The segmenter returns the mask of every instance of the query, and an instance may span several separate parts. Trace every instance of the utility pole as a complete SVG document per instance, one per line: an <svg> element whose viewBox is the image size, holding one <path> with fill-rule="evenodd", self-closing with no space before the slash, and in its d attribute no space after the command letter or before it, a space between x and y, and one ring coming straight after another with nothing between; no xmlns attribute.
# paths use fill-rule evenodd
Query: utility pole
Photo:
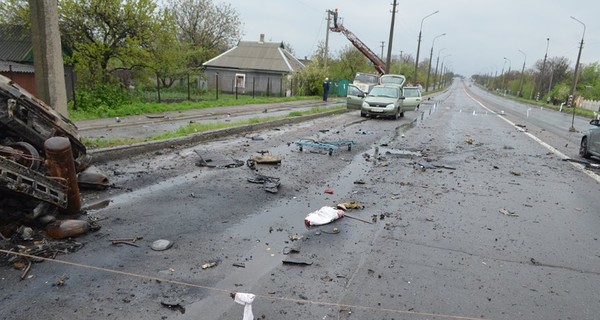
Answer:
<svg viewBox="0 0 600 320"><path fill-rule="evenodd" d="M521 97L523 96L522 91L523 87L524 75L524 70L526 62L526 53L519 49L518 51L524 55L524 60L521 73L520 85L519 86L519 91L517 95L517 97Z"/></svg>
<svg viewBox="0 0 600 320"><path fill-rule="evenodd" d="M386 73L390 73L391 60L392 50L393 34L395 22L395 16L396 12L397 0L394 0L393 4L391 5L393 6L392 11L392 16L390 30L389 36L387 57L386 64Z"/></svg>
<svg viewBox="0 0 600 320"><path fill-rule="evenodd" d="M540 95L543 96L543 92L544 92L542 85L543 85L543 81L545 73L546 64L548 51L549 43L549 38L547 38L547 43L546 50L543 62L542 67L540 78L540 82L539 89L541 91Z"/></svg>
<svg viewBox="0 0 600 320"><path fill-rule="evenodd" d="M380 41L381 45L380 48L381 46L381 58L383 61L383 53L385 45L385 41ZM388 67L386 65L386 72L389 72L387 71Z"/></svg>
<svg viewBox="0 0 600 320"><path fill-rule="evenodd" d="M31 22L36 91L36 95L47 104L64 116L68 117L64 67L58 22L58 9L56 0L29 0Z"/></svg>
<svg viewBox="0 0 600 320"><path fill-rule="evenodd" d="M584 39L586 27L584 23L572 16L570 17L581 24L582 24L584 28L582 37L579 49L577 60L574 73L574 78L573 85L570 92L571 102L572 105L574 102L574 95L578 79L579 73L578 73L581 55L584 42ZM569 130L569 131L574 132L577 130L574 127L575 106L573 104L572 106L573 110L572 117L572 124Z"/></svg>
<svg viewBox="0 0 600 320"><path fill-rule="evenodd" d="M403 73L403 50L400 50L399 63L400 63L399 66L399 71L402 75Z"/></svg>
<svg viewBox="0 0 600 320"><path fill-rule="evenodd" d="M329 34L330 28L329 30L330 25L331 15L331 10L327 10L327 16L326 35L325 44L323 62L324 60L324 67L327 68L328 64L328 42ZM31 1L33 0L29 0Z"/></svg>
<svg viewBox="0 0 600 320"><path fill-rule="evenodd" d="M440 53L447 48L443 48L438 51L438 53L436 62L436 66L434 76L435 77L433 85L433 89L435 90L436 88L436 84L438 80L438 69ZM438 86L439 88L439 85Z"/></svg>

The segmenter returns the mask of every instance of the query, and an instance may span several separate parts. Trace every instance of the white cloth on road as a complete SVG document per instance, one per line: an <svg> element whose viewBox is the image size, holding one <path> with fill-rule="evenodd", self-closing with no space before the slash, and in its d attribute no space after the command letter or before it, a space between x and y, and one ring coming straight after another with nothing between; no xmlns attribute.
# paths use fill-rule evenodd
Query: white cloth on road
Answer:
<svg viewBox="0 0 600 320"><path fill-rule="evenodd" d="M307 227L326 224L338 219L344 216L344 211L330 206L325 206L314 212L309 213L305 219L305 224Z"/></svg>
<svg viewBox="0 0 600 320"><path fill-rule="evenodd" d="M234 301L239 304L244 305L244 309L243 320L253 320L252 303L255 297L255 295L254 294L246 293L239 293L239 292L235 294L235 296Z"/></svg>

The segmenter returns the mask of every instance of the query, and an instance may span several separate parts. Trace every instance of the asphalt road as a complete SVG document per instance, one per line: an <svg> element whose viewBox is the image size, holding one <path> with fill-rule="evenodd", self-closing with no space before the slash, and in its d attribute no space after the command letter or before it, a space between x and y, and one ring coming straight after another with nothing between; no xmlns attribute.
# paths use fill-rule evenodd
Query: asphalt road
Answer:
<svg viewBox="0 0 600 320"><path fill-rule="evenodd" d="M576 137L569 134L559 115L555 120L522 118L523 107L454 81L453 86L399 121L361 118L358 111L197 143L191 146L164 150L98 164L109 175L116 188L83 194L85 205L110 198L110 205L87 213L98 219L103 228L76 239L86 245L79 251L34 265L25 281L18 280L21 273L6 266L0 269L2 292L11 292L0 300L0 316L7 319L64 319L172 319L242 319L243 307L229 298L232 291L255 294L254 319L594 319L600 311L600 275L598 174L561 158L576 157ZM280 178L279 193L264 192L261 185L247 182L256 173L248 167L221 168L217 166L242 161L264 150L283 158L280 166L256 165L259 173ZM365 208L348 210L347 216L325 226L306 229L304 217L318 208L350 200L359 201ZM305 147L301 152L295 142L306 139L355 142L351 149L339 148L330 157L324 149ZM152 251L149 246L155 239L171 239L173 247L165 251ZM111 245L110 239L142 236L137 246ZM218 167L197 167L198 153ZM284 264L285 259L307 264Z"/></svg>

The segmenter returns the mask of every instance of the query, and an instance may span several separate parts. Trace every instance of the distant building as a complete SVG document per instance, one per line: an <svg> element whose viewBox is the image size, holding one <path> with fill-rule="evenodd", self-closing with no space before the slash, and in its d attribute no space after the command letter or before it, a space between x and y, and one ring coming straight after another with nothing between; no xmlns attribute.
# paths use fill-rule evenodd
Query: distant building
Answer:
<svg viewBox="0 0 600 320"><path fill-rule="evenodd" d="M292 94L292 86L290 82L290 75L303 69L304 65L289 52L279 43L270 43L264 42L264 34L261 33L259 42L240 41L238 45L203 64L207 78L208 89L216 89L218 84L218 90L222 92L235 93L236 91L241 94L246 93L250 94L276 96L283 96Z"/></svg>
<svg viewBox="0 0 600 320"><path fill-rule="evenodd" d="M36 96L35 79L35 72L33 64L34 59L33 54L33 49L30 30L24 26L20 25L0 25L0 74L4 75L32 94ZM65 66L65 81L68 99L71 99L73 95L72 78L74 75L70 66Z"/></svg>

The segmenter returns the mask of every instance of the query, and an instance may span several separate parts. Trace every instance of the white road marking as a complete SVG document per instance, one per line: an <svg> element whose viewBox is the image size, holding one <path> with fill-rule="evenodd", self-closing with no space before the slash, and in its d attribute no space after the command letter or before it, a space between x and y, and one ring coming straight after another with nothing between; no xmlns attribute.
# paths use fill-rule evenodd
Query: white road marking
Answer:
<svg viewBox="0 0 600 320"><path fill-rule="evenodd" d="M526 131L522 128L517 126L516 124L509 120L504 117L498 117L503 120L535 141L549 150L563 159L568 159L570 158L558 150L547 143L543 141L536 136ZM568 162L573 166L593 179L600 183L600 175L585 169L585 167L583 164L572 162ZM463 88L466 95L482 107L490 112L494 113L494 111L487 107L482 103L473 97ZM501 113L504 114L504 112Z"/></svg>

